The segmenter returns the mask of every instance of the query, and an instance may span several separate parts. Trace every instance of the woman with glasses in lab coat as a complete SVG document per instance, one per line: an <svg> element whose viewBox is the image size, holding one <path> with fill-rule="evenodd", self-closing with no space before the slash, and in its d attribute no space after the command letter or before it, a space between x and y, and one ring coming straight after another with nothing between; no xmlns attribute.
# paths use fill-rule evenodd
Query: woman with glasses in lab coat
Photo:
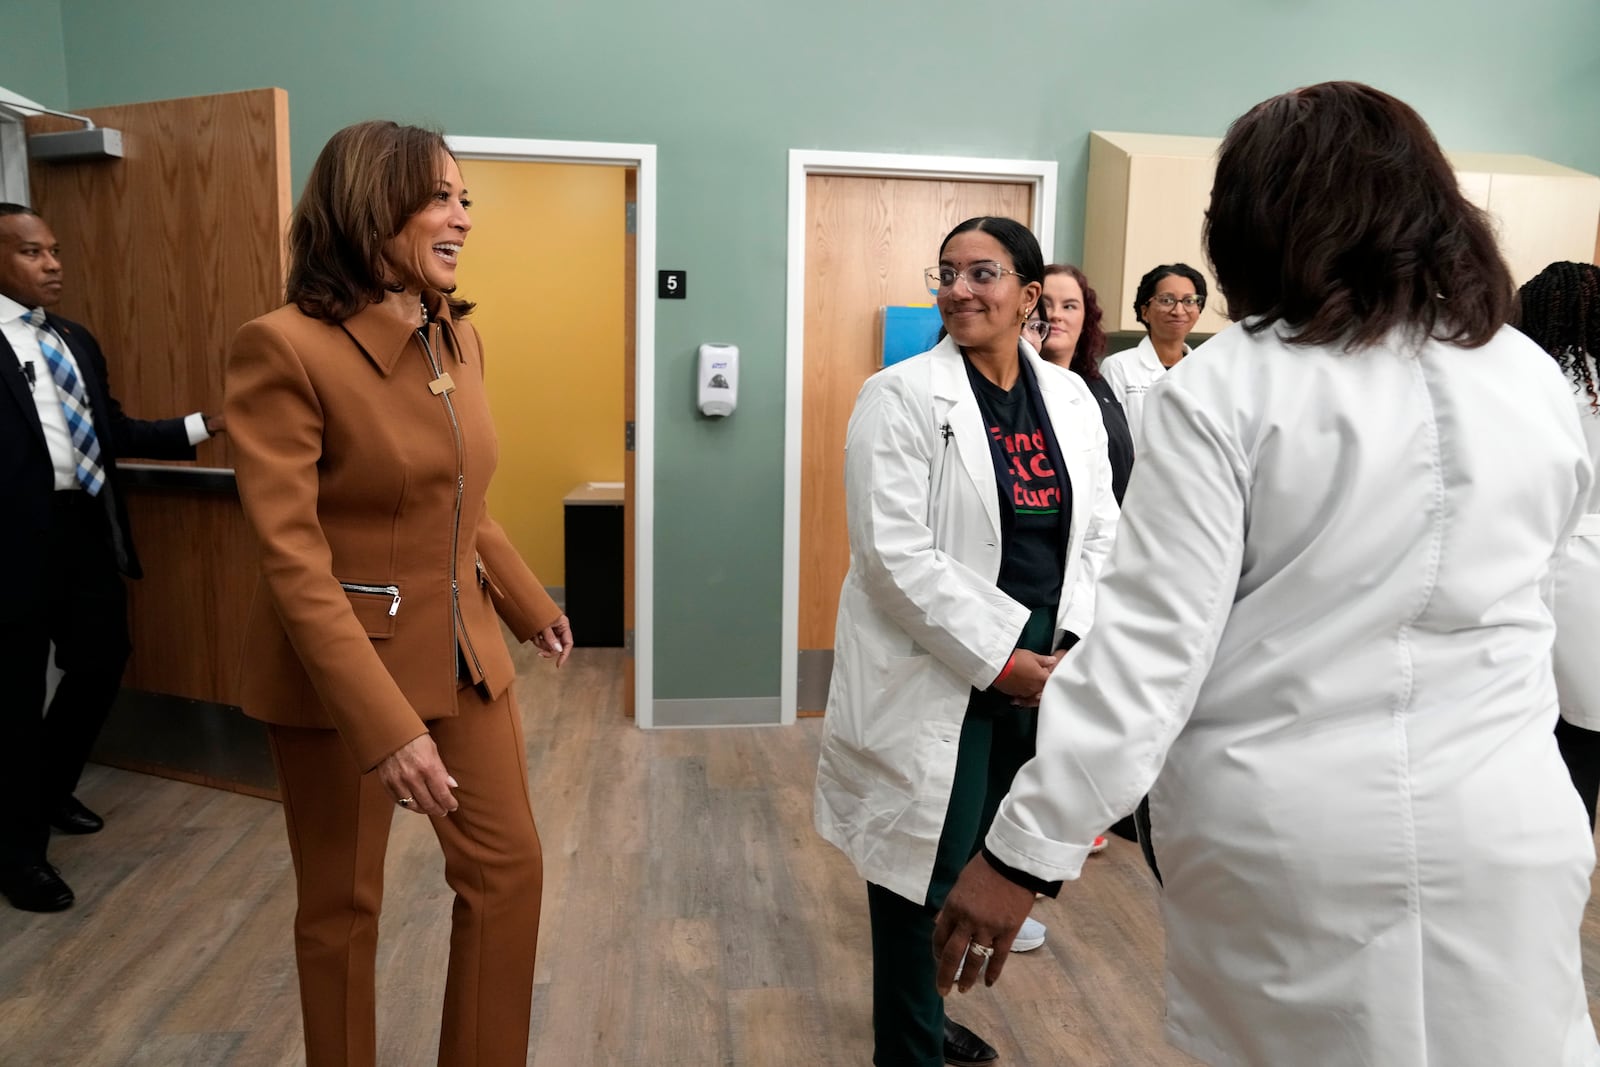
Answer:
<svg viewBox="0 0 1600 1067"><path fill-rule="evenodd" d="M1145 397L1151 387L1191 351L1185 340L1197 323L1207 299L1207 283L1199 271L1183 262L1157 266L1143 276L1136 291L1134 307L1137 318L1147 329L1147 334L1135 348L1107 356L1100 365L1100 371L1121 403L1136 444L1139 438Z"/></svg>
<svg viewBox="0 0 1600 1067"><path fill-rule="evenodd" d="M1013 219L983 217L967 220L949 233L929 274L946 335L933 349L874 374L858 395L847 433L845 471L850 567L841 589L834 662L815 791L815 818L819 833L846 853L866 882L872 932L874 1061L880 1067L935 1067L947 1063L987 1064L997 1053L979 1037L946 1019L929 951L935 914L956 875L976 849L1014 770L1032 755L1038 693L1051 671L1092 620L1095 581L1112 538L1117 514L1098 404L1080 378L1040 359L1021 333L1040 291L1043 260L1034 235Z"/></svg>

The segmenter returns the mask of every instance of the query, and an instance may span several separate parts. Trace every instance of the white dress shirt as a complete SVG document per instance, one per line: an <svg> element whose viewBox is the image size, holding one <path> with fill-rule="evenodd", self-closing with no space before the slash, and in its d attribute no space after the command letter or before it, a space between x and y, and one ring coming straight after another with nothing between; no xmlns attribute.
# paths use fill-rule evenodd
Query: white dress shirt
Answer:
<svg viewBox="0 0 1600 1067"><path fill-rule="evenodd" d="M56 490L72 490L80 488L76 475L76 462L69 428L50 370L41 350L37 330L22 317L32 309L0 293L0 330L16 356L19 370L28 380L54 469L54 481ZM197 445L211 436L205 427L204 413L195 412L185 417L185 428L191 445ZM54 346L82 380L82 374L68 345L51 330Z"/></svg>

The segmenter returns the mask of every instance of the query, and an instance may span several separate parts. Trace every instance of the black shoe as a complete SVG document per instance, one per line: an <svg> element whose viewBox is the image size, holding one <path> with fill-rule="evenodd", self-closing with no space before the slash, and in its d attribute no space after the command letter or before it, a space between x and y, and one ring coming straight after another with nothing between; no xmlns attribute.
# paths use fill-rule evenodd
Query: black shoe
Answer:
<svg viewBox="0 0 1600 1067"><path fill-rule="evenodd" d="M66 909L74 903L75 898L71 889L61 878L55 868L43 861L0 867L0 891L14 907L20 910L38 912L54 912Z"/></svg>
<svg viewBox="0 0 1600 1067"><path fill-rule="evenodd" d="M101 817L86 807L73 796L68 796L51 814L49 821L54 828L63 833L76 835L91 834L103 829L104 822Z"/></svg>
<svg viewBox="0 0 1600 1067"><path fill-rule="evenodd" d="M998 1051L964 1026L951 1020L947 1016L944 1025L943 1058L946 1064L952 1067L985 1067L998 1059Z"/></svg>

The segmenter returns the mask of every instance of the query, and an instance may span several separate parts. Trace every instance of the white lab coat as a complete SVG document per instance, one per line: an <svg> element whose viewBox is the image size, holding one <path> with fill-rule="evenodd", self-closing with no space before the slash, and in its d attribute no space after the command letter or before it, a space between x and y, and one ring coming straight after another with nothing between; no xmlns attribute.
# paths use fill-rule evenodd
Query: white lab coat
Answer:
<svg viewBox="0 0 1600 1067"><path fill-rule="evenodd" d="M845 852L863 878L919 903L925 899L953 783L960 733L971 690L987 688L1006 664L1030 612L996 587L1002 559L999 501L990 441L958 347L948 337L930 351L876 373L861 389L847 430L845 475L851 562L839 599L832 675L814 798L815 825L822 836ZM1092 620L1095 583L1114 537L1117 513L1098 402L1078 375L1043 361L1023 342L1022 355L1034 371L1072 489L1071 522L1056 629L1083 635Z"/></svg>
<svg viewBox="0 0 1600 1067"><path fill-rule="evenodd" d="M1135 348L1112 354L1104 358L1099 367L1102 377L1106 380L1121 403L1137 450L1142 424L1145 398L1151 387L1165 376L1169 369L1161 362L1147 334ZM1185 344L1185 357L1192 350Z"/></svg>
<svg viewBox="0 0 1600 1067"><path fill-rule="evenodd" d="M1557 571L1555 605L1557 632L1555 647L1556 676L1562 717L1572 724L1588 730L1600 731L1600 482L1596 483L1588 502L1586 515L1581 519ZM1573 391L1590 458L1600 467L1600 414L1595 411L1585 388L1574 384ZM1593 360L1589 360L1591 373L1598 373Z"/></svg>
<svg viewBox="0 0 1600 1067"><path fill-rule="evenodd" d="M1150 793L1155 852L1166 881L1168 1039L1209 1064L1488 1067L1590 1067L1600 1059L1587 1008L1578 937L1595 857L1586 815L1556 749L1552 614L1540 591L1551 562L1587 507L1593 472L1565 382L1551 358L1509 327L1482 348L1387 346L1357 354L1295 346L1233 326L1198 348L1148 394L1142 445L1092 631L1046 685L1035 759L1020 770L985 842L1001 861L1044 878L1076 878L1092 837Z"/></svg>

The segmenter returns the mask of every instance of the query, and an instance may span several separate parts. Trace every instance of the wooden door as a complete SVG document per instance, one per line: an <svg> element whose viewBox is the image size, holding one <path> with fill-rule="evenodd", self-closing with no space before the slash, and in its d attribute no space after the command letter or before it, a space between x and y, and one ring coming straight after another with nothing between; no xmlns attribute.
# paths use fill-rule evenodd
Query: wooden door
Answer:
<svg viewBox="0 0 1600 1067"><path fill-rule="evenodd" d="M113 391L131 415L152 418L221 410L226 346L238 326L282 303L285 266L284 237L290 204L287 96L281 89L261 90L80 110L100 125L122 131L125 154L120 160L35 164L29 169L33 203L62 244L66 284L60 312L89 326L105 350ZM234 705L245 623L256 580L257 554L232 485L227 437L202 443L197 462L131 470L127 504L146 578L130 584L130 620L135 649L123 682L128 688ZM28 122L29 133L76 128L77 123L46 115Z"/></svg>
<svg viewBox="0 0 1600 1067"><path fill-rule="evenodd" d="M959 222L978 215L1006 216L1030 224L1033 192L1028 184L824 175L807 177L807 222L801 513L798 704L800 714L818 714L825 705L839 592L849 561L843 480L845 432L860 385L879 368L880 307L931 302L922 271L937 262L940 241Z"/></svg>

